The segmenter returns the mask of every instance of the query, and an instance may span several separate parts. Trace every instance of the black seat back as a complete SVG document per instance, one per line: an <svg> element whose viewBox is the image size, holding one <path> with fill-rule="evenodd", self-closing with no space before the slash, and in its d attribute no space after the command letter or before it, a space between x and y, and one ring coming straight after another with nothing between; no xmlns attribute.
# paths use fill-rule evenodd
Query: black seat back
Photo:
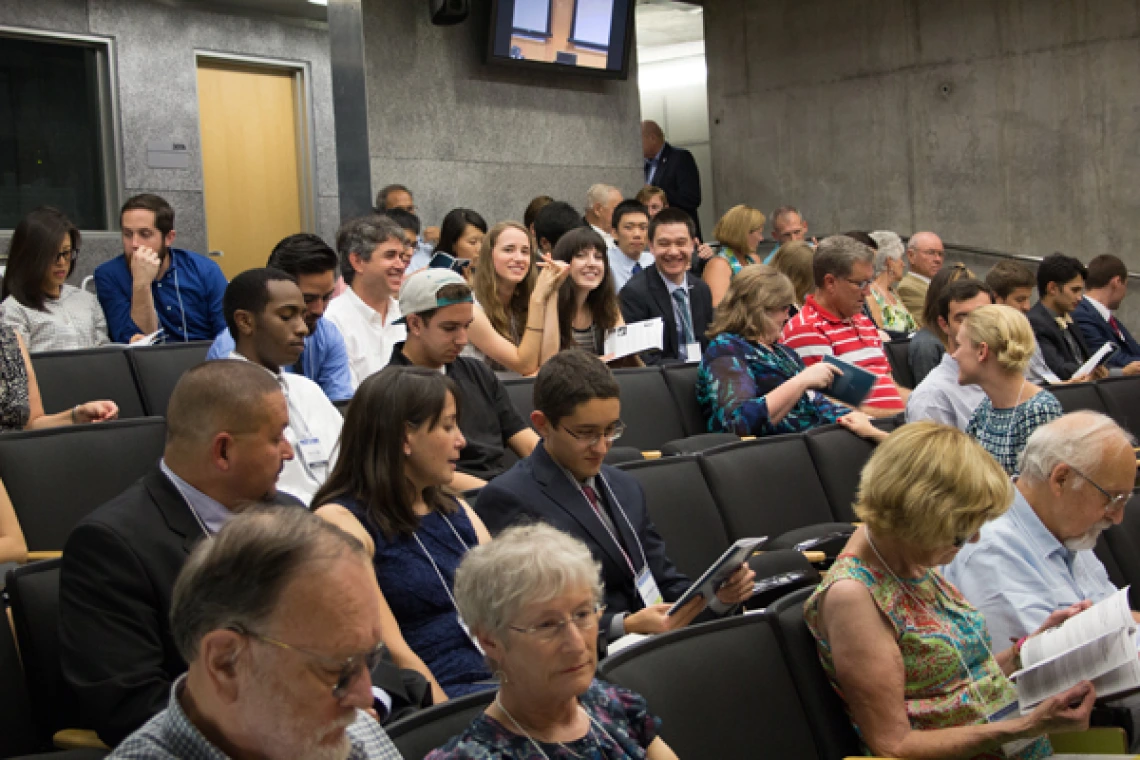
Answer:
<svg viewBox="0 0 1140 760"><path fill-rule="evenodd" d="M725 525L730 542L739 538L767 536L773 538L797 528L834 522L829 503L819 480L803 437L799 435L785 435L731 444L707 451L700 455L701 468Z"/></svg>
<svg viewBox="0 0 1140 760"><path fill-rule="evenodd" d="M196 341L135 348L128 351L132 366L147 415L165 416L168 403L174 388L183 373L187 370L205 361L212 342L206 341Z"/></svg>
<svg viewBox="0 0 1140 760"><path fill-rule="evenodd" d="M665 443L686 436L679 412L660 369L656 368L616 369L614 374L620 385L621 417L627 428L621 440L622 445L635 447L641 450L658 450Z"/></svg>
<svg viewBox="0 0 1140 760"><path fill-rule="evenodd" d="M165 420L155 417L6 434L0 437L0 479L7 489L29 549L33 551L60 551L73 527L95 508L122 492L159 460L164 450Z"/></svg>
<svg viewBox="0 0 1140 760"><path fill-rule="evenodd" d="M76 726L77 707L70 691L64 683L60 663L60 651L58 635L60 560L55 559L21 566L9 572L7 584L15 628L35 720L35 726L39 743L50 746L52 734L62 729Z"/></svg>
<svg viewBox="0 0 1140 760"><path fill-rule="evenodd" d="M1107 414L1107 409L1095 383L1088 382L1069 385L1051 385L1046 389L1058 399L1065 413L1070 413L1075 411L1086 410Z"/></svg>
<svg viewBox="0 0 1140 760"><path fill-rule="evenodd" d="M842 701L833 689L819 660L815 640L803 619L803 606L815 588L805 588L785 596L774 602L768 611L775 621L782 653L798 690L814 737L820 746L822 757L839 759L863 754L860 742L853 728Z"/></svg>
<svg viewBox="0 0 1140 760"><path fill-rule="evenodd" d="M883 344L891 369L893 379L900 386L911 389L916 388L916 379L909 363L909 351L910 339L903 340L892 340Z"/></svg>
<svg viewBox="0 0 1140 760"><path fill-rule="evenodd" d="M434 749L443 746L453 737L463 732L476 717L493 701L497 691L490 689L450 700L414 713L386 727L385 731L393 742L404 760L421 760Z"/></svg>
<svg viewBox="0 0 1140 760"><path fill-rule="evenodd" d="M685 435L693 436L709 432L707 422L697 401L696 393L698 370L698 364L679 364L677 365L666 365L663 369L664 378L677 408Z"/></svg>
<svg viewBox="0 0 1140 760"><path fill-rule="evenodd" d="M1134 610L1140 602L1140 498L1135 492L1125 509L1122 522L1104 531L1102 536L1115 561L1114 572L1118 573L1131 588L1129 593Z"/></svg>
<svg viewBox="0 0 1140 760"><path fill-rule="evenodd" d="M1140 378L1134 377L1118 377L1097 381L1096 386L1098 393L1103 401L1108 414L1122 427L1130 432L1134 436L1140 438Z"/></svg>
<svg viewBox="0 0 1140 760"><path fill-rule="evenodd" d="M511 378L502 381L510 399L512 405L528 424L530 424L530 416L534 409L533 393L534 383L534 378Z"/></svg>
<svg viewBox="0 0 1140 760"><path fill-rule="evenodd" d="M874 443L855 434L839 425L829 425L811 430L803 436L814 465L820 483L825 493L835 519L841 521L853 521L857 519L852 508L856 495L862 469L875 449Z"/></svg>
<svg viewBox="0 0 1140 760"><path fill-rule="evenodd" d="M0 757L9 757L32 752L40 748L37 744L30 698L13 631L5 615L0 614Z"/></svg>
<svg viewBox="0 0 1140 760"><path fill-rule="evenodd" d="M772 622L764 613L726 618L654 637L606 658L600 665L600 677L640 694L647 701L650 712L662 719L661 737L680 758L820 758L791 675L781 655Z"/></svg>
<svg viewBox="0 0 1140 760"><path fill-rule="evenodd" d="M678 455L698 453L709 449L740 441L739 437L731 433L702 433L666 443L661 448L661 453L667 457Z"/></svg>
<svg viewBox="0 0 1140 760"><path fill-rule="evenodd" d="M628 464L621 468L637 479L643 488L650 517L665 542L668 555L680 571L695 580L711 565L730 544L715 502L704 480L697 457L693 456L677 456Z"/></svg>
<svg viewBox="0 0 1140 760"><path fill-rule="evenodd" d="M98 348L68 351L52 351L32 354L31 359L45 412L51 414L67 410L79 404L94 400L109 399L119 405L119 418L131 418L145 416L144 406L139 394L125 349L121 346L107 346Z"/></svg>

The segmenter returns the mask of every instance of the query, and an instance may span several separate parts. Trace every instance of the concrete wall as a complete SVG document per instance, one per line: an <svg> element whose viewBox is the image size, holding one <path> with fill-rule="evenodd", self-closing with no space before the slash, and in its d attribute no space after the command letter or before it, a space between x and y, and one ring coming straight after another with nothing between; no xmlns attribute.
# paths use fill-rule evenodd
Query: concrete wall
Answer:
<svg viewBox="0 0 1140 760"><path fill-rule="evenodd" d="M599 181L614 184L629 196L641 187L643 176L639 128L640 115L634 63L628 81L599 80L565 75L517 71L484 64L489 2L473 0L471 17L463 24L446 28L431 25L425 4L382 0L364 0L364 15L370 151L373 191L395 181L412 187L423 223L438 225L447 211L458 206L472 207L492 223L508 219L521 220L527 204L536 195L547 194L582 208L588 186Z"/></svg>
<svg viewBox="0 0 1140 760"><path fill-rule="evenodd" d="M118 86L122 131L117 137L123 158L123 199L139 192L156 192L171 202L176 212L177 245L204 253L207 249L197 102L195 50L308 62L311 68L316 149L317 232L331 241L339 221L331 78L329 67L327 32L312 22L292 22L261 15L224 14L139 0L9 0L0 3L0 25L112 37L119 64L114 74ZM121 252L118 233L84 234L83 252L72 278L76 282L91 272L97 264ZM187 142L192 157L190 170L152 169L145 164L147 140ZM6 250L8 237L0 235L0 250Z"/></svg>
<svg viewBox="0 0 1140 760"><path fill-rule="evenodd" d="M892 228L904 233L933 228L950 241L1038 256L1060 249L1085 259L1110 250L1122 256L1132 271L1140 271L1135 221L1140 211L1140 99L1140 8L1135 0L767 0L720 0L705 5L708 82L716 198L720 210L744 201L768 211L781 202L800 206L815 230Z"/></svg>

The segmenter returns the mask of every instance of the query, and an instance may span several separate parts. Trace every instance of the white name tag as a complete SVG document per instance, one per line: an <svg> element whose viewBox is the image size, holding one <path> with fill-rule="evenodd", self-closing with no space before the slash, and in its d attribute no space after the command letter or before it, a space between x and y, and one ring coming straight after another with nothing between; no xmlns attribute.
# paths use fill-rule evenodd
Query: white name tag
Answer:
<svg viewBox="0 0 1140 760"><path fill-rule="evenodd" d="M702 358L702 354L700 344L697 342L685 344L685 355L686 361L691 363L700 362Z"/></svg>
<svg viewBox="0 0 1140 760"><path fill-rule="evenodd" d="M636 579L637 590L645 606L648 607L663 603L663 598L660 592L648 564L638 575Z"/></svg>
<svg viewBox="0 0 1140 760"><path fill-rule="evenodd" d="M328 466L329 458L325 453L318 437L311 437L297 441L297 446L299 453L306 465L311 468Z"/></svg>

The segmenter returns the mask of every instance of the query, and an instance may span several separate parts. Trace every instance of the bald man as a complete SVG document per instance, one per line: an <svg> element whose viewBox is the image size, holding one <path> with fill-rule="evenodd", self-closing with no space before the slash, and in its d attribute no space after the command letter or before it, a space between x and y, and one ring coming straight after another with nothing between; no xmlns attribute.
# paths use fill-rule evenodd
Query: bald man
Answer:
<svg viewBox="0 0 1140 760"><path fill-rule="evenodd" d="M610 185L598 183L590 187L587 193L584 221L592 227L605 241L607 245L607 250L615 245L612 220L613 211L623 200L622 193L617 188Z"/></svg>
<svg viewBox="0 0 1140 760"><path fill-rule="evenodd" d="M663 131L655 121L647 120L642 122L641 129L646 184L658 187L665 192L669 207L679 208L687 213L695 224L695 236L698 240L702 237L699 222L698 209L701 203L701 190L699 169L690 151L670 145L665 139Z"/></svg>
<svg viewBox="0 0 1140 760"><path fill-rule="evenodd" d="M898 285L898 293L905 306L921 328L926 294L932 278L941 270L944 256L944 246L939 236L931 232L917 232L909 239L906 250L910 270Z"/></svg>

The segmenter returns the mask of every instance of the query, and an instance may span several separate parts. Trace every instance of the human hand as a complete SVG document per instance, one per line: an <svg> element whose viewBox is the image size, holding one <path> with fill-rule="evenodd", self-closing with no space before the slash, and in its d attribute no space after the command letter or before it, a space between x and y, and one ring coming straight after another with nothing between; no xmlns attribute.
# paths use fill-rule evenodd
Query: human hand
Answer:
<svg viewBox="0 0 1140 760"><path fill-rule="evenodd" d="M115 402L108 400L98 400L82 404L74 408L74 418L77 423L85 423L102 422L117 419L119 410Z"/></svg>
<svg viewBox="0 0 1140 760"><path fill-rule="evenodd" d="M540 269L533 292L533 297L537 297L541 303L556 295L562 283L569 275L569 263L554 260L550 253L543 253L535 266Z"/></svg>
<svg viewBox="0 0 1140 760"><path fill-rule="evenodd" d="M696 237L695 242L697 249L698 256L701 260L706 261L710 259L716 254L710 245L703 243Z"/></svg>
<svg viewBox="0 0 1140 760"><path fill-rule="evenodd" d="M828 362L820 361L808 367L796 376L802 381L807 389L824 389L830 387L834 378L843 374L841 369L837 366Z"/></svg>
<svg viewBox="0 0 1140 760"><path fill-rule="evenodd" d="M838 419L839 424L859 436L865 438L875 438L877 434L882 432L872 424L872 419L864 412L854 410Z"/></svg>
<svg viewBox="0 0 1140 760"><path fill-rule="evenodd" d="M1109 371L1108 367L1101 365L1094 369L1091 374L1091 378L1094 380L1098 380L1106 378L1109 376Z"/></svg>
<svg viewBox="0 0 1140 760"><path fill-rule="evenodd" d="M1082 375L1075 375L1068 380L1062 382L1061 384L1075 384L1089 382L1093 379L1091 373L1087 373Z"/></svg>
<svg viewBox="0 0 1140 760"><path fill-rule="evenodd" d="M1088 600L1083 600L1064 608L1053 611L1046 619L1038 629L1027 638L1031 638L1060 625L1067 620L1092 606L1092 602Z"/></svg>
<svg viewBox="0 0 1140 760"><path fill-rule="evenodd" d="M1090 715L1096 699L1095 687L1088 681L1084 681L1070 689L1046 700L1037 706L1028 717L1028 726L1027 737L1051 733L1072 732L1088 730Z"/></svg>
<svg viewBox="0 0 1140 760"><path fill-rule="evenodd" d="M161 260L158 254L151 248L141 245L132 255L130 261L130 270L134 283L147 285L154 281L161 266Z"/></svg>
<svg viewBox="0 0 1140 760"><path fill-rule="evenodd" d="M716 596L721 603L732 605L739 604L747 601L752 597L756 573L745 563L726 580L716 592Z"/></svg>
<svg viewBox="0 0 1140 760"><path fill-rule="evenodd" d="M687 603L673 616L667 614L672 605L668 603L653 605L627 616L624 621L624 626L627 633L651 634L664 633L682 628L690 623L706 606L706 602L703 598L698 596Z"/></svg>
<svg viewBox="0 0 1140 760"><path fill-rule="evenodd" d="M1125 366L1122 370L1122 375L1129 376L1140 375L1140 361L1134 361Z"/></svg>

